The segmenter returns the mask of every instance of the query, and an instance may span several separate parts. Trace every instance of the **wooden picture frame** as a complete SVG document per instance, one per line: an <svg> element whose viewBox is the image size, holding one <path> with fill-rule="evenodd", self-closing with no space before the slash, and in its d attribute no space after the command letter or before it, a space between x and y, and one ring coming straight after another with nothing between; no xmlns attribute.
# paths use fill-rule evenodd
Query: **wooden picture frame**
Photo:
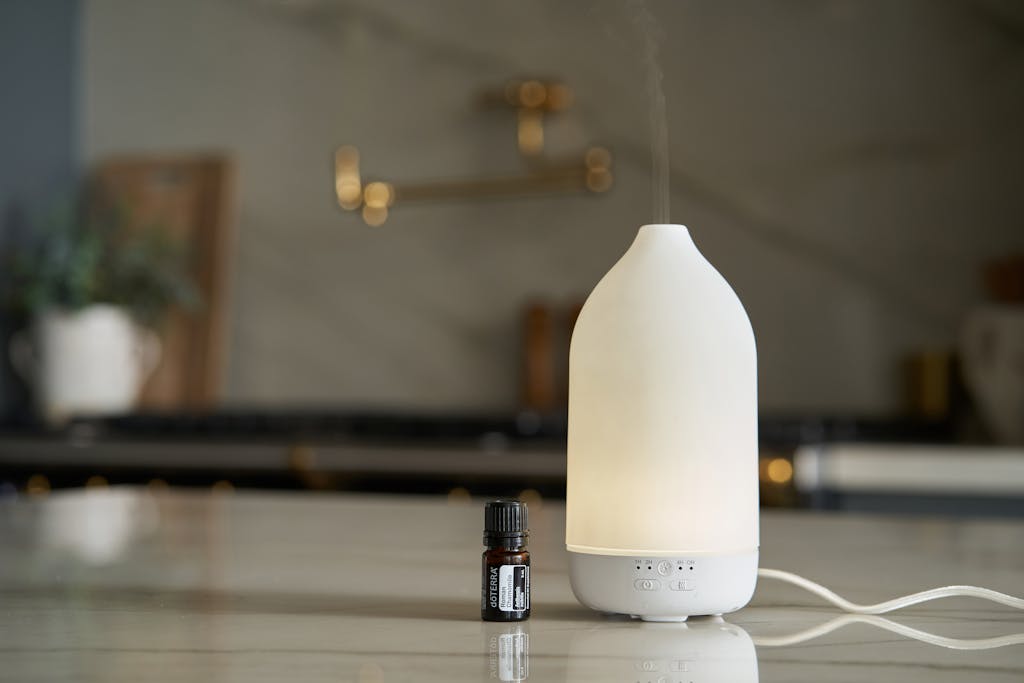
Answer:
<svg viewBox="0 0 1024 683"><path fill-rule="evenodd" d="M200 411L212 409L220 398L226 359L229 268L234 241L235 187L235 163L227 156L218 153L185 156L123 156L104 160L96 166L91 176L90 199L94 206L117 207L124 210L132 226L160 226L186 245L191 257L193 274L202 299L199 309L194 311L171 309L158 330L162 346L160 361L143 386L137 408L146 411Z"/></svg>

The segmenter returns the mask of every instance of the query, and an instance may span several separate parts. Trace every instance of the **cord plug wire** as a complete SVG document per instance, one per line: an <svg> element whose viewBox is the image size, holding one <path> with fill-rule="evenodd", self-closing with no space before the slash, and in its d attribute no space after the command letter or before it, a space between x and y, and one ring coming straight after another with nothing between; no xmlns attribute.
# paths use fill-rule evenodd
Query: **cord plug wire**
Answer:
<svg viewBox="0 0 1024 683"><path fill-rule="evenodd" d="M756 636L751 639L757 647L787 647L803 643L823 636L848 625L861 623L872 626L909 638L932 645L955 650L986 650L1024 644L1024 633L976 639L952 638L913 628L893 621L884 617L860 614L843 614L826 622L799 632L780 636Z"/></svg>
<svg viewBox="0 0 1024 683"><path fill-rule="evenodd" d="M827 588L802 576L786 571L767 568L758 568L758 574L760 578L774 579L800 587L822 598L843 610L854 614L871 615L878 615L924 602L949 597L970 597L987 600L1017 609L1024 609L1024 599L989 589L980 587L965 585L956 585L935 588L896 598L876 604L864 605L853 603Z"/></svg>

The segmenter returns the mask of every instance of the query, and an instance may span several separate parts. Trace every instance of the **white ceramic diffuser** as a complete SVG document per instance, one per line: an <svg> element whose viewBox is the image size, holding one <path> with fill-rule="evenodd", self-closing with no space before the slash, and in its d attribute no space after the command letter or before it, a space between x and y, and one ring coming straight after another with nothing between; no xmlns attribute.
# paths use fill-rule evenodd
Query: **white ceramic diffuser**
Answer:
<svg viewBox="0 0 1024 683"><path fill-rule="evenodd" d="M600 611L633 615L651 621L683 620L688 616L728 613L745 606L754 592L758 559L758 517L756 353L752 327L735 292L697 249L684 225L645 225L627 252L597 285L582 310L573 333L570 358L566 541L573 592L582 603Z"/></svg>

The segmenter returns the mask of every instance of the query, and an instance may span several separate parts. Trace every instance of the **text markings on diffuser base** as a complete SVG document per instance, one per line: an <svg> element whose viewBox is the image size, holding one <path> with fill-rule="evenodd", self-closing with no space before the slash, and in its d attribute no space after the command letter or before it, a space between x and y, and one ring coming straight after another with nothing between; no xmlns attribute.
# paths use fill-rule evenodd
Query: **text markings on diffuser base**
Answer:
<svg viewBox="0 0 1024 683"><path fill-rule="evenodd" d="M649 592L662 590L683 591L691 591L696 590L696 583L692 574L695 570L695 560L634 559L634 574L636 578L633 583L635 590Z"/></svg>
<svg viewBox="0 0 1024 683"><path fill-rule="evenodd" d="M570 552L570 576L574 593L582 603L600 611L634 615L650 620L680 620L693 615L723 614L738 609L748 601L754 589L758 552L754 550L749 552L718 556L640 558ZM747 589L740 593L735 590L738 584Z"/></svg>

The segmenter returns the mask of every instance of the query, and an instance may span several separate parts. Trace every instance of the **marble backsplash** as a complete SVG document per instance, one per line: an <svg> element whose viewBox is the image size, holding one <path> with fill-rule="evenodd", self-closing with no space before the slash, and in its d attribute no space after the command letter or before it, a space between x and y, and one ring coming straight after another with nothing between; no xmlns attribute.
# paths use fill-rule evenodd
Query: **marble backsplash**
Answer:
<svg viewBox="0 0 1024 683"><path fill-rule="evenodd" d="M628 3L475 2L471 1L181 0L177 2L86 0L82 7L80 144L86 161L123 151L226 149L239 161L240 205L226 402L245 405L330 404L461 410L503 410L518 404L519 314L526 299L543 298L564 305L584 297L650 217L651 180L642 40ZM1024 57L1021 8L1006 2L856 1L748 2L655 2L669 110L673 220L689 225L700 248L730 281L748 308L759 343L761 404L765 410L881 414L899 407L899 359L908 349L954 344L964 313L981 298L978 270L982 260L1024 246L1024 126ZM608 195L396 207L385 227L373 229L335 206L331 178L332 149L345 142L361 148L365 175L400 180L506 172L518 167L508 116L475 110L471 99L478 89L531 73L563 78L576 90L577 106L549 131L553 146L599 141L614 151L616 186Z"/></svg>

